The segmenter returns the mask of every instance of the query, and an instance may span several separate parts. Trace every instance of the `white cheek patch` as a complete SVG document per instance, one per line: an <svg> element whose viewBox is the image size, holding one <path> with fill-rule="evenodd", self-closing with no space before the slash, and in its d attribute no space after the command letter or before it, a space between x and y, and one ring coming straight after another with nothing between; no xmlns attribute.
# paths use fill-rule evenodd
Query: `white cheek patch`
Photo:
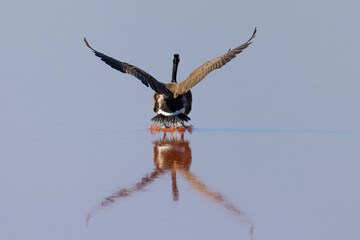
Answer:
<svg viewBox="0 0 360 240"><path fill-rule="evenodd" d="M160 109L157 111L157 114L161 114L165 116L175 116L185 111L185 107L183 107L183 108L172 113L170 113L163 111Z"/></svg>

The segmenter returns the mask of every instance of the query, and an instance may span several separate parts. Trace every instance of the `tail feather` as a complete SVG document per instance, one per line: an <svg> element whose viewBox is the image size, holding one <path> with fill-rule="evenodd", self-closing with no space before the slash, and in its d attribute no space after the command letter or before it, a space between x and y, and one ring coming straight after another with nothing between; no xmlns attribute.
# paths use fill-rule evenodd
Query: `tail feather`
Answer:
<svg viewBox="0 0 360 240"><path fill-rule="evenodd" d="M181 113L175 116L167 116L160 114L157 115L151 119L153 121L166 127L176 126L184 126L184 122L191 120L189 117Z"/></svg>

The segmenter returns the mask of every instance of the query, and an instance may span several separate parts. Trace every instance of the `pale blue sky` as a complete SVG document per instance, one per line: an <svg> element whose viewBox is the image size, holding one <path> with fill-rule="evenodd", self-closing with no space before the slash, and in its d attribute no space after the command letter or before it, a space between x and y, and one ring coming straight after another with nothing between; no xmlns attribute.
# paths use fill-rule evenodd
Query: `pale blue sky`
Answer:
<svg viewBox="0 0 360 240"><path fill-rule="evenodd" d="M223 68L212 73L202 82L193 89L194 100L193 111L190 115L194 125L208 127L223 127L314 129L339 129L360 130L358 104L360 50L358 46L360 31L358 26L359 20L359 1L218 1L64 1L60 2L46 1L14 1L3 4L0 16L2 33L1 86L0 90L2 114L1 125L9 127L48 126L75 123L94 127L101 123L110 123L114 121L136 128L149 125L152 115L152 90L145 87L134 77L122 74L110 68L97 59L85 46L82 39L86 36L95 49L144 69L160 81L166 82L171 79L172 53L179 53L181 60L178 73L179 80L183 80L200 65L247 40L256 25L258 33L253 45Z"/></svg>

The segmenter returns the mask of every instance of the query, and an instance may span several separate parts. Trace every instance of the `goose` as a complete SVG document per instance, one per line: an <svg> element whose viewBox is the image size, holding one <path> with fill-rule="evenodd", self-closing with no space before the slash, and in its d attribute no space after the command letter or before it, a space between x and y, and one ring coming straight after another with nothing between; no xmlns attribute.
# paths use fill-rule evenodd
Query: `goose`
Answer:
<svg viewBox="0 0 360 240"><path fill-rule="evenodd" d="M188 122L191 118L187 117L191 110L192 100L192 96L191 89L207 76L211 72L216 69L219 69L234 58L251 44L256 35L257 29L255 28L253 33L248 41L233 49L229 49L226 53L203 64L194 71L182 82L178 83L176 78L178 65L180 61L179 54L174 54L173 59L172 79L170 83L163 83L157 80L147 72L135 66L115 59L93 49L84 36L85 45L92 50L94 54L111 67L123 73L130 74L134 76L142 82L146 86L154 90L153 105L153 110L157 115L151 119L154 122L165 128L174 127L186 127L184 122Z"/></svg>

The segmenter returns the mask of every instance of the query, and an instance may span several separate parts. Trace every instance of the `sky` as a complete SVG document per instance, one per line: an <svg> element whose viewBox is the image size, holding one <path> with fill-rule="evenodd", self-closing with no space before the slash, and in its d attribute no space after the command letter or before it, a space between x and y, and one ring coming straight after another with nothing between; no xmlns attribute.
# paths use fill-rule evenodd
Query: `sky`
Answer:
<svg viewBox="0 0 360 240"><path fill-rule="evenodd" d="M1 125L13 129L74 124L91 127L118 121L129 127L137 128L149 124L152 117L152 90L145 87L133 76L125 75L110 68L97 59L84 45L84 36L96 50L139 67L148 72L160 81L167 82L171 80L172 55L179 52L181 60L178 73L178 81L183 80L200 65L245 42L251 35L254 28L259 30L253 44L236 58L221 69L213 72L193 89L193 111L190 115L194 124L206 127L243 127L247 128L359 130L359 114L357 106L360 71L358 67L360 60L358 41L360 31L357 25L359 21L359 3L355 1L303 1L299 2L283 1L224 1L220 2L208 1L133 1L129 2L113 1L31 1L11 1L1 7L2 51L1 67L1 106L2 110Z"/></svg>
<svg viewBox="0 0 360 240"><path fill-rule="evenodd" d="M276 239L332 239L355 239L359 234L353 228L358 222L354 216L359 196L353 189L357 189L360 122L359 102L360 56L360 2L355 0L255 1L226 0L220 1L109 1L76 0L51 1L35 0L31 1L9 1L2 3L0 10L1 50L0 67L0 185L5 201L0 207L0 223L8 229L0 234L8 239L22 239L30 234L38 239L47 239L57 233L55 239L99 239L124 233L117 226L125 226L127 236L142 236L134 223L142 210L147 217L154 213L142 203L145 199L168 215L159 213L159 219L171 229L169 220L176 213L182 223L194 233L200 229L209 240L216 235L205 235L205 231L221 222L223 227L232 229L227 235L217 236L225 238L238 233L237 225L219 210L203 203L200 197L194 199L186 187L182 189L183 203L175 206L168 199L157 202L151 197L168 189L169 183L156 185L146 198L137 198L116 206L129 213L136 205L140 210L135 214L130 214L129 222L110 210L99 213L89 228L84 225L87 212L117 189L131 184L152 169L153 137L140 131L149 127L155 114L152 110L153 91L135 78L112 69L97 58L84 44L84 36L94 49L122 61L138 66L165 84L171 80L173 54L180 54L178 81L183 80L200 65L245 42L257 27L257 35L252 44L224 67L211 73L192 89L193 99L191 122L199 131L190 136L193 161L191 170L212 188L224 191L231 201L246 212L255 225L254 239L265 239L268 235ZM189 212L197 210L204 215L208 212L221 219L206 217L207 225L192 226L193 221L203 221L201 214L187 220ZM327 206L341 220L339 224L328 217ZM150 222L143 234L150 232L159 222ZM192 201L205 208L190 208ZM248 229L243 226L241 231L248 237ZM179 240L186 237L177 231ZM333 196L333 186L337 193Z"/></svg>

